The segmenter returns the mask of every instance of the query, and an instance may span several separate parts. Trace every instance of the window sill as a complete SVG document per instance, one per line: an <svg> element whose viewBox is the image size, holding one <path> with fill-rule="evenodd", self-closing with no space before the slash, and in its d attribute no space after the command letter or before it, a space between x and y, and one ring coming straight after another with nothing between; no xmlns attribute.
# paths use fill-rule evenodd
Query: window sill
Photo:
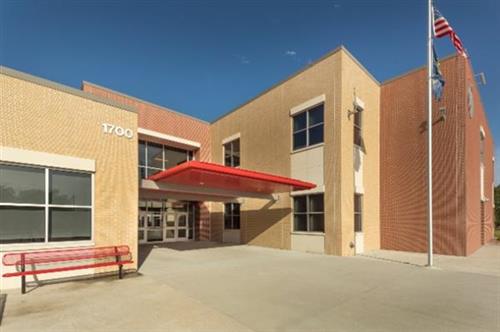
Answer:
<svg viewBox="0 0 500 332"><path fill-rule="evenodd" d="M88 247L96 245L94 241L88 240L90 241L67 241L63 242L33 243L4 244L0 244L0 253L5 252L15 251L30 250L36 250L53 249L75 247Z"/></svg>
<svg viewBox="0 0 500 332"><path fill-rule="evenodd" d="M323 236L326 234L323 232L315 232L297 231L292 231L291 234L294 235L302 235L319 236Z"/></svg>
<svg viewBox="0 0 500 332"><path fill-rule="evenodd" d="M317 148L324 146L325 143L323 142L321 143L317 143L317 144L305 147L294 150L291 151L291 154L293 154L305 151L312 149Z"/></svg>

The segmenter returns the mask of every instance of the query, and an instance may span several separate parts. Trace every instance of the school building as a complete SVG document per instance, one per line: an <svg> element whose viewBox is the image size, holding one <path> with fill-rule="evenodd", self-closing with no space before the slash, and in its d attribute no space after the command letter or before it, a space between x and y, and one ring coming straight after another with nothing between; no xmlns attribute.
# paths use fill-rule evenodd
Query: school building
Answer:
<svg viewBox="0 0 500 332"><path fill-rule="evenodd" d="M381 249L426 251L426 68L418 69L380 84L344 47L339 47L312 64L210 123L86 81L76 89L4 67L0 71L0 256L18 251L42 251L57 248L88 248L112 245L129 245L135 261L142 244L206 240L345 256ZM434 239L436 254L469 255L493 238L493 221L494 150L492 137L469 60L453 55L442 62L443 76L447 79L442 101L434 103ZM1 278L0 289L19 287L18 278ZM76 273L100 273L107 269L98 269ZM73 271L60 273L60 277L75 275ZM3 272L16 267L2 267ZM137 269L137 262L129 268Z"/></svg>

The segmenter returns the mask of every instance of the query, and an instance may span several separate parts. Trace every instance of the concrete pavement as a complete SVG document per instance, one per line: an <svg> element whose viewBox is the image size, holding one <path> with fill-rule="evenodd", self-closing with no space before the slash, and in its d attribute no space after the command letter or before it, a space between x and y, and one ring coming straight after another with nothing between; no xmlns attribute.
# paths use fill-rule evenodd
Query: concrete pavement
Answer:
<svg viewBox="0 0 500 332"><path fill-rule="evenodd" d="M198 244L194 249L183 243L170 248L143 249L144 262L138 276L129 276L122 280L111 278L89 281L70 282L40 287L23 296L16 292L8 294L1 332L20 331L402 331L498 331L500 327L500 278L496 275L440 269L429 269L410 264L401 264L388 261L355 257L347 258L269 249L249 246L230 246L220 247L210 244Z"/></svg>

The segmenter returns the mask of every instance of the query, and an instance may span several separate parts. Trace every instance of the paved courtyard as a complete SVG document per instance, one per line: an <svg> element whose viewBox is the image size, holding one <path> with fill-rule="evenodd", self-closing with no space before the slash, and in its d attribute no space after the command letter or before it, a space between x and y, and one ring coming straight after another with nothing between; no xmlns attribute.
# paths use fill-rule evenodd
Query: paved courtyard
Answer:
<svg viewBox="0 0 500 332"><path fill-rule="evenodd" d="M123 281L112 278L45 285L22 296L17 292L8 292L1 328L1 332L22 331L496 331L500 330L500 278L490 266L499 264L500 246L487 246L475 255L490 257L481 268L475 267L469 272L463 267L459 270L446 267L429 269L413 264L401 264L402 260L385 257L361 257L345 258L277 250L248 246L219 246L209 243L178 244L165 248L142 247L140 274L127 276Z"/></svg>

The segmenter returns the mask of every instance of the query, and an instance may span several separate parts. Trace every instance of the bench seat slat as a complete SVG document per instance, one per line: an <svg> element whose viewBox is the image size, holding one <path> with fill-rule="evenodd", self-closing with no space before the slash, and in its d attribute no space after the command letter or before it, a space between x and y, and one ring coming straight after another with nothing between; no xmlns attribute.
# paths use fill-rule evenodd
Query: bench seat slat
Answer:
<svg viewBox="0 0 500 332"><path fill-rule="evenodd" d="M75 270L103 267L121 265L134 263L132 260L127 260L125 261L113 262L109 262L89 264L76 266L69 266L54 268L38 270L33 270L22 272L21 271L17 272L7 273L3 274L3 277L10 277L34 275L48 273L57 272L61 272Z"/></svg>

